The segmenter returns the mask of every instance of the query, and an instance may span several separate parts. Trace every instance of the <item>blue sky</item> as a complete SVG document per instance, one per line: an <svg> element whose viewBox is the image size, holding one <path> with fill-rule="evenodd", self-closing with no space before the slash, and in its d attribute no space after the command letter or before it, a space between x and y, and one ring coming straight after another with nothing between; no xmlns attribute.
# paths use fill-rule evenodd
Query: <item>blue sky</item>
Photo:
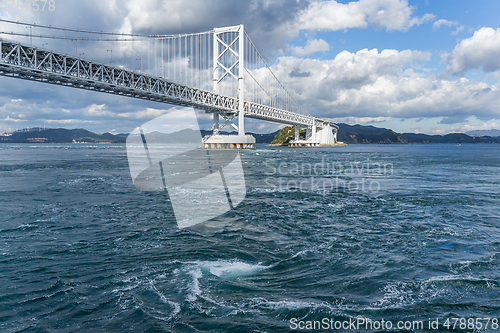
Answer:
<svg viewBox="0 0 500 333"><path fill-rule="evenodd" d="M481 129L500 129L500 1L398 0L323 1L271 0L236 1L232 0L152 0L136 1L94 0L84 1L56 1L56 11L50 12L0 11L0 18L90 30L139 33L185 33L205 31L217 27L244 23L246 31L258 48L271 62L271 67L294 97L312 114L339 122L387 127L399 132L440 134ZM18 128L38 126L76 128L82 127L98 132L112 131L126 133L145 122L166 112L172 106L0 77L0 132ZM275 131L280 125L258 121L248 121L247 130L261 132ZM102 49L87 47L85 56L97 60L109 57ZM114 50L115 61L126 63L126 59L120 59L119 50ZM11 26L0 23L0 31L12 31ZM209 118L201 115L208 127Z"/></svg>

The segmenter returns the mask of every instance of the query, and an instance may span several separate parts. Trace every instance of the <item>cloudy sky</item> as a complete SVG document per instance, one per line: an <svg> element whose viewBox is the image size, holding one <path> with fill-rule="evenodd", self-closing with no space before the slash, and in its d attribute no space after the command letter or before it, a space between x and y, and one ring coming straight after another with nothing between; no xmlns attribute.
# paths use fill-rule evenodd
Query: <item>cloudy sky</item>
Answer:
<svg viewBox="0 0 500 333"><path fill-rule="evenodd" d="M0 18L17 21L99 31L157 34L192 33L210 30L214 28L244 23L247 33L291 94L313 115L351 124L364 124L390 128L396 131L436 134L483 129L500 129L500 1L492 0L473 1L455 0L369 0L347 1L259 0L85 0L55 0L55 10L31 11L0 8ZM83 128L98 132L128 133L138 126L166 112L173 106L68 88L0 77L0 132L35 126ZM127 62L123 59L129 56L129 67L140 66L126 53L107 45L96 47L63 44L66 52L102 61ZM277 129L279 125L258 121L249 121L246 130L264 133ZM0 22L0 31L29 31L24 27ZM63 48L61 41L33 41L46 48ZM24 42L23 37L3 36Z"/></svg>

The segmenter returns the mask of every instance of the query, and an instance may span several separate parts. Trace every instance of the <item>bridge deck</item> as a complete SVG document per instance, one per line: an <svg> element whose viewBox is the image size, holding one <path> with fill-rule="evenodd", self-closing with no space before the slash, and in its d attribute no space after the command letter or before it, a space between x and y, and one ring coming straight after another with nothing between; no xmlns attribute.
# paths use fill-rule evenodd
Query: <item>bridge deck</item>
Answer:
<svg viewBox="0 0 500 333"><path fill-rule="evenodd" d="M225 96L209 91L173 82L169 80L131 71L117 66L113 66L55 52L0 39L0 75L29 80L119 95L183 106L189 106L209 112L215 111L228 114L238 114L238 101L236 97ZM245 101L244 106L246 117L293 125L297 125L310 127L314 123L320 128L329 125L338 130L338 127L328 121L260 104Z"/></svg>

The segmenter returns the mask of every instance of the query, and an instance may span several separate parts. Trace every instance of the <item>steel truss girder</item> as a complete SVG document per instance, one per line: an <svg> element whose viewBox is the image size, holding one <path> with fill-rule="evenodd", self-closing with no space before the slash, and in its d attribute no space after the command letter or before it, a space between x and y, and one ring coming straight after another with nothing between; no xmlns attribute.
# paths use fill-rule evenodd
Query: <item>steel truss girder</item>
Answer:
<svg viewBox="0 0 500 333"><path fill-rule="evenodd" d="M230 117L238 114L239 98L226 96L210 91L179 84L166 79L142 74L115 66L107 65L84 59L7 41L0 39L0 75L5 76L107 93L182 106L189 106L209 112L219 112ZM335 129L339 127L328 121L250 102L244 102L245 117L271 121L285 124L311 127L314 123L320 128L329 125Z"/></svg>

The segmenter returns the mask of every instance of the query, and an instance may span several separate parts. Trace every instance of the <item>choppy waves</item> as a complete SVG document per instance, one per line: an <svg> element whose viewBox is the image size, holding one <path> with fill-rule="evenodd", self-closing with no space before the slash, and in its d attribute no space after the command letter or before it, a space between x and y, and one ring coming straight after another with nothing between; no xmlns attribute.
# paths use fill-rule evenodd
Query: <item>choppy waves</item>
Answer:
<svg viewBox="0 0 500 333"><path fill-rule="evenodd" d="M457 317L497 317L500 312L500 179L497 175L500 149L495 145L463 146L458 149L452 145L412 146L358 146L322 149L261 149L242 153L248 196L236 209L200 226L179 230L167 194L139 192L131 184L124 147L71 145L46 148L17 145L1 147L0 154L2 224L0 228L0 330L7 332L35 331L82 332L106 331L221 332L289 332L291 318L302 320L369 318L373 320L416 320ZM381 186L377 191L346 187L327 192L311 188L274 188L280 177L287 183L315 179L332 179L338 176L343 182L360 184L363 179L375 179ZM391 163L391 173L379 174L358 172L361 165ZM317 164L325 160L343 165L344 174L334 174ZM292 163L319 166L308 173L289 174Z"/></svg>

